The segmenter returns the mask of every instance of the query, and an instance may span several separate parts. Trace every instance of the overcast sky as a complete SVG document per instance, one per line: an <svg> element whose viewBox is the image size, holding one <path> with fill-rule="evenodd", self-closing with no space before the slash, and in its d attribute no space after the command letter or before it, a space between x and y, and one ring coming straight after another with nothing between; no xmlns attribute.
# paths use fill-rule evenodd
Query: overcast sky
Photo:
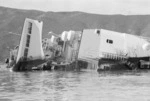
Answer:
<svg viewBox="0 0 150 101"><path fill-rule="evenodd" d="M150 0L0 0L0 6L10 7L14 8L25 9L33 9L45 11L56 11L54 12L61 11L81 11L90 13L103 14L123 14L127 15L136 14L150 14Z"/></svg>

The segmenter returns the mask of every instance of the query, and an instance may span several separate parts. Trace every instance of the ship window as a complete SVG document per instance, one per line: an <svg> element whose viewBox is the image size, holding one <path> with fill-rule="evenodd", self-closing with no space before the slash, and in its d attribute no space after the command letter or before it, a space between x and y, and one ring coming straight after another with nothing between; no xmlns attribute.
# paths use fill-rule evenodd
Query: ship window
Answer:
<svg viewBox="0 0 150 101"><path fill-rule="evenodd" d="M24 53L24 57L27 58L28 54L28 48L25 48Z"/></svg>
<svg viewBox="0 0 150 101"><path fill-rule="evenodd" d="M100 34L100 30L97 30L97 34Z"/></svg>
<svg viewBox="0 0 150 101"><path fill-rule="evenodd" d="M32 24L33 23L29 22L28 27L28 33L31 34L32 30Z"/></svg>
<svg viewBox="0 0 150 101"><path fill-rule="evenodd" d="M106 42L110 44L113 44L113 40L107 39Z"/></svg>
<svg viewBox="0 0 150 101"><path fill-rule="evenodd" d="M30 35L27 35L26 46L27 47L29 47L30 41Z"/></svg>

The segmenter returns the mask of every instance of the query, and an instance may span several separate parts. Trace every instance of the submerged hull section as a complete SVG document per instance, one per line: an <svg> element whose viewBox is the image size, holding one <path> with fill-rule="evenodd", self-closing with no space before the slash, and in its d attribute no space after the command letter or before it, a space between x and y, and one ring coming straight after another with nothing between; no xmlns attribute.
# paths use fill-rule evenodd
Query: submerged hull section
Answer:
<svg viewBox="0 0 150 101"><path fill-rule="evenodd" d="M97 70L100 71L106 71L121 70L135 70L146 69L150 69L150 57L131 57L123 61L121 60L108 59L104 58L99 60L98 66Z"/></svg>
<svg viewBox="0 0 150 101"><path fill-rule="evenodd" d="M45 60L37 59L35 60L31 60L27 61L23 60L19 60L14 66L12 70L15 71L27 71L36 70L34 69L39 70L40 70L44 68L43 65L40 65L46 62ZM51 69L50 66L49 68Z"/></svg>

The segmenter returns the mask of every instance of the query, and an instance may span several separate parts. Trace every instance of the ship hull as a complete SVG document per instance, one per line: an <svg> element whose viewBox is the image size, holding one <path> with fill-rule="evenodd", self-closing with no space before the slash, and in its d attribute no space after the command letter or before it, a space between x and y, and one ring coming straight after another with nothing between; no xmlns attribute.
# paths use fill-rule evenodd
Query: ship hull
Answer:
<svg viewBox="0 0 150 101"><path fill-rule="evenodd" d="M114 71L119 70L137 70L146 69L150 69L150 62L149 64L150 57L132 57L128 58L124 60L118 60L106 59L104 58L99 60L98 66L97 70L100 71L112 71L116 70Z"/></svg>
<svg viewBox="0 0 150 101"><path fill-rule="evenodd" d="M43 66L45 66L41 64L43 64L47 61L39 59L37 59L35 60L33 60L21 61L21 60L16 63L12 68L13 71L27 71L36 70L40 70L44 68Z"/></svg>

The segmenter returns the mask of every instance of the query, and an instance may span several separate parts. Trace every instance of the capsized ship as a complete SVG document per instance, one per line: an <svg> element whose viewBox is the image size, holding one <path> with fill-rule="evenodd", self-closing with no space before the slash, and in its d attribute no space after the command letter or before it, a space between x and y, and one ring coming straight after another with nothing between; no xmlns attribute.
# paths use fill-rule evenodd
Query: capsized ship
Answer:
<svg viewBox="0 0 150 101"><path fill-rule="evenodd" d="M64 67L63 70L69 69L74 70L72 69L83 68L94 68L100 70L104 70L106 69L110 70L114 68L111 67L113 67L117 69L122 69L122 66L117 67L116 65L120 64L125 66L126 69L135 69L143 67L141 64L149 64L150 48L150 44L148 38L146 38L139 36L129 34L125 33L121 33L103 29L85 29L82 31L65 31L61 34L47 33L51 35L50 39L46 38L42 40L42 30L43 22L26 18L25 20L23 29L19 46L15 47L15 49L10 52L10 59L6 61L8 63L8 67L13 67L11 68L15 71L19 71L34 70L38 68L36 67L41 67L37 69L42 69L45 67L51 69L51 67L57 68Z"/></svg>

